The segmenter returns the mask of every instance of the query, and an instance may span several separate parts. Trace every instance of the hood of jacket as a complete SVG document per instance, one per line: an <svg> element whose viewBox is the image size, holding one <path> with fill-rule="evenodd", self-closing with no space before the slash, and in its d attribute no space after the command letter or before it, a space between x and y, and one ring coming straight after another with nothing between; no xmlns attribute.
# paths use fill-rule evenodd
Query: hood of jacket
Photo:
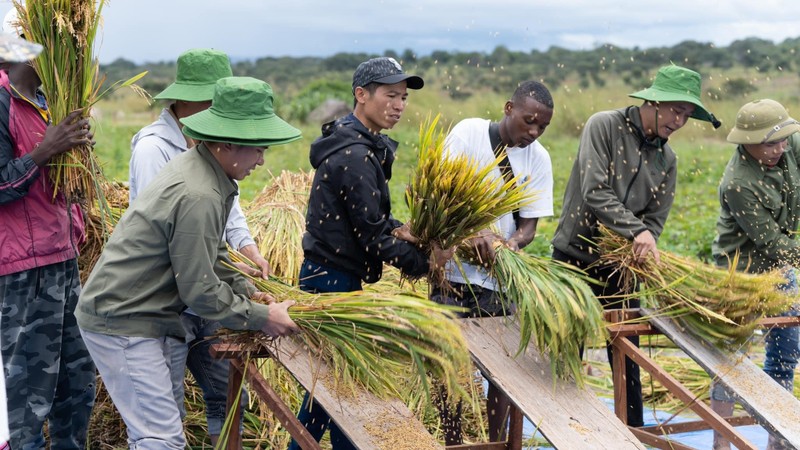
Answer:
<svg viewBox="0 0 800 450"><path fill-rule="evenodd" d="M391 168L394 160L398 142L383 134L370 132L351 112L351 114L327 123L322 126L322 135L311 144L309 157L312 167L316 170L329 157L338 152L356 145L362 145L369 148L380 164L387 180L391 179Z"/></svg>

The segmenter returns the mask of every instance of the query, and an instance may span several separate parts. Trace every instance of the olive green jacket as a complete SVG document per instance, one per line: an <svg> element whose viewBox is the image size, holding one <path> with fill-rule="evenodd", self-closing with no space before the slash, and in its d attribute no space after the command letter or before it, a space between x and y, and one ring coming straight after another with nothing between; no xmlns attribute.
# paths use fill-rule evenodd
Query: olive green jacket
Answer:
<svg viewBox="0 0 800 450"><path fill-rule="evenodd" d="M645 230L650 230L655 239L659 238L673 203L676 186L677 161L675 153L666 143L646 139L641 131L642 126L639 107L632 107L595 113L587 122L581 136L579 148L565 192L562 210L553 241L554 248L585 263L591 263L599 257L593 242L598 235L598 222L630 240Z"/></svg>
<svg viewBox="0 0 800 450"><path fill-rule="evenodd" d="M800 221L800 195L797 191L800 187L800 134L791 135L785 152L776 166L770 168L758 162L740 144L726 167L719 188L720 214L716 225L717 235L712 245L712 253L718 266L728 267L730 259L738 252L740 253L737 269L759 272L790 266L797 266L800 262L800 243L793 238Z"/></svg>
<svg viewBox="0 0 800 450"><path fill-rule="evenodd" d="M237 187L203 144L171 160L132 204L117 225L82 292L76 312L79 325L82 329L104 334L146 337L185 336L178 316L188 305L200 316L221 322L223 326L234 329L259 330L268 318L268 306L251 302L249 297L256 289L246 279L221 265L220 259L229 259L222 237Z"/></svg>

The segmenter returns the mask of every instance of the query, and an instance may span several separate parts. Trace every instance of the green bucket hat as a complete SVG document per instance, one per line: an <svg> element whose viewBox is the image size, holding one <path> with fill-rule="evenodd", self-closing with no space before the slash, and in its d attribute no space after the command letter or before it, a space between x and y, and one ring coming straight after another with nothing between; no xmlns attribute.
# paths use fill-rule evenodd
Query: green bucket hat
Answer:
<svg viewBox="0 0 800 450"><path fill-rule="evenodd" d="M194 102L207 101L213 98L215 85L218 79L233 76L228 56L220 51L209 49L191 49L178 56L176 81L154 97L156 99L180 100Z"/></svg>
<svg viewBox="0 0 800 450"><path fill-rule="evenodd" d="M800 122L790 117L783 105L771 99L763 99L748 103L741 107L737 114L735 126L728 134L727 141L736 144L760 144L780 141L799 131L800 131Z"/></svg>
<svg viewBox="0 0 800 450"><path fill-rule="evenodd" d="M211 108L181 119L184 134L198 140L230 143L251 146L269 146L283 144L297 140L301 137L301 132L284 121L273 112L273 90L266 82L249 77L227 77L219 80L216 84Z"/></svg>
<svg viewBox="0 0 800 450"><path fill-rule="evenodd" d="M628 95L631 97L654 102L667 102L674 101L691 103L696 107L691 117L714 124L715 129L719 126L719 122L705 107L700 100L701 94L701 79L700 74L692 70L676 65L669 65L659 69L651 87Z"/></svg>

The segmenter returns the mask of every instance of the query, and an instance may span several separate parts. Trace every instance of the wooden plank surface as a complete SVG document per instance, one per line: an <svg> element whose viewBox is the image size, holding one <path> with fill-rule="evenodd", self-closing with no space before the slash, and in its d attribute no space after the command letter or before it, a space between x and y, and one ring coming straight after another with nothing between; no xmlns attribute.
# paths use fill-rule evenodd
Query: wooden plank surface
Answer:
<svg viewBox="0 0 800 450"><path fill-rule="evenodd" d="M785 439L796 448L800 448L800 402L789 392L781 387L741 352L731 353L723 351L682 330L675 321L662 317L653 317L649 321L660 330L713 377L736 393L743 408L763 426ZM653 315L651 311L642 310L644 314Z"/></svg>
<svg viewBox="0 0 800 450"><path fill-rule="evenodd" d="M508 395L512 401L539 430L556 449L612 449L617 450L645 448L624 424L615 417L609 408L598 399L590 390L577 387L574 383L561 380L554 384L551 374L549 361L537 352L531 344L525 354L514 357L519 341L519 328L517 324L508 322L502 318L463 319L462 329L474 361L488 377Z"/></svg>
<svg viewBox="0 0 800 450"><path fill-rule="evenodd" d="M355 393L349 390L338 392L332 384L333 377L328 367L312 356L292 339L284 338L279 341L275 356L284 367L308 390L314 392L314 398L326 411L357 448L374 450L423 450L444 448L425 428L423 424L415 418L412 412L398 399L382 400L363 390ZM314 374L318 374L318 378L314 381Z"/></svg>

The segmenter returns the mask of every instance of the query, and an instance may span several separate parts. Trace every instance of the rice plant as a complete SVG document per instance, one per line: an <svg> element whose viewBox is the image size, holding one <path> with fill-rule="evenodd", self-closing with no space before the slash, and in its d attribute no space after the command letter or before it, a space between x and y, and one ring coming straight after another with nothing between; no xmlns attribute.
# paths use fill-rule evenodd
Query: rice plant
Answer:
<svg viewBox="0 0 800 450"><path fill-rule="evenodd" d="M643 262L637 262L633 254L631 241L603 227L598 242L601 254L598 264L618 267L628 288L633 289L640 283L640 288L634 295L639 296L647 306L655 308L657 314L674 318L696 336L721 347L737 347L746 342L762 317L778 314L790 308L796 298L775 289L786 280L779 272L753 274L735 271L738 255L732 259L729 269L723 269L675 255L664 251L660 252L661 263L657 264L653 258L648 258Z"/></svg>
<svg viewBox="0 0 800 450"><path fill-rule="evenodd" d="M86 219L85 224L86 240L81 247L78 261L81 283L85 283L95 264L99 258L106 242L120 218L127 208L129 199L128 188L119 183L112 183L104 182L99 185L102 193L96 201L86 211Z"/></svg>
<svg viewBox="0 0 800 450"><path fill-rule="evenodd" d="M259 290L271 294L276 301L293 300L297 303L288 310L290 318L302 329L299 337L311 354L326 362L338 376L335 382L343 388L363 387L380 397L399 397L397 374L404 374L403 379L419 385L426 394L430 392L428 375L438 379L451 391L460 395L463 391L459 384L459 375L469 370L470 358L458 324L453 319L458 308L437 304L420 295L408 292L386 294L362 291L335 293L312 294L278 281L250 277L240 272L254 283ZM228 339L252 348L272 345L272 340L260 332L238 332L227 330L222 333ZM239 254L235 259L244 260Z"/></svg>
<svg viewBox="0 0 800 450"><path fill-rule="evenodd" d="M418 156L418 161L406 193L406 199L410 213L410 232L419 239L419 246L428 251L434 242L444 249L455 247L482 230L489 228L497 219L533 201L523 189L525 184L514 178L509 180L491 175L503 158L497 158L492 164L481 167L465 155L452 155L445 146L445 131L438 127L439 115L420 125ZM433 281L442 281L442 272L432 273Z"/></svg>
<svg viewBox="0 0 800 450"><path fill-rule="evenodd" d="M305 216L313 172L296 172L282 171L280 175L274 178L248 206L246 210L247 221L254 239L258 243L259 251L270 264L273 275L291 284L298 284L297 276L303 259L302 238L305 228Z"/></svg>
<svg viewBox="0 0 800 450"><path fill-rule="evenodd" d="M124 86L130 86L147 73L143 72L125 81L116 83L101 93L104 77L100 75L98 59L93 55L104 2L96 0L29 0L24 3L14 0L19 18L19 25L27 40L43 45L43 52L31 62L41 81L41 88L48 101L48 108L53 123L59 123L73 111L82 109L84 117L88 117L91 106L111 90ZM90 204L99 192L98 182L102 177L100 166L91 145L83 145L54 157L50 162L51 169L49 175L55 187L54 196L61 192L72 202Z"/></svg>
<svg viewBox="0 0 800 450"><path fill-rule="evenodd" d="M531 341L535 342L537 349L548 356L554 378L571 376L579 385L583 384L583 374L580 350L582 346L604 335L605 329L602 309L588 283L595 282L578 269L565 263L520 252L516 252L504 245L497 245L496 257L491 270L494 277L498 280L507 308L516 308L515 319L519 321L521 335L517 354L523 353Z"/></svg>

